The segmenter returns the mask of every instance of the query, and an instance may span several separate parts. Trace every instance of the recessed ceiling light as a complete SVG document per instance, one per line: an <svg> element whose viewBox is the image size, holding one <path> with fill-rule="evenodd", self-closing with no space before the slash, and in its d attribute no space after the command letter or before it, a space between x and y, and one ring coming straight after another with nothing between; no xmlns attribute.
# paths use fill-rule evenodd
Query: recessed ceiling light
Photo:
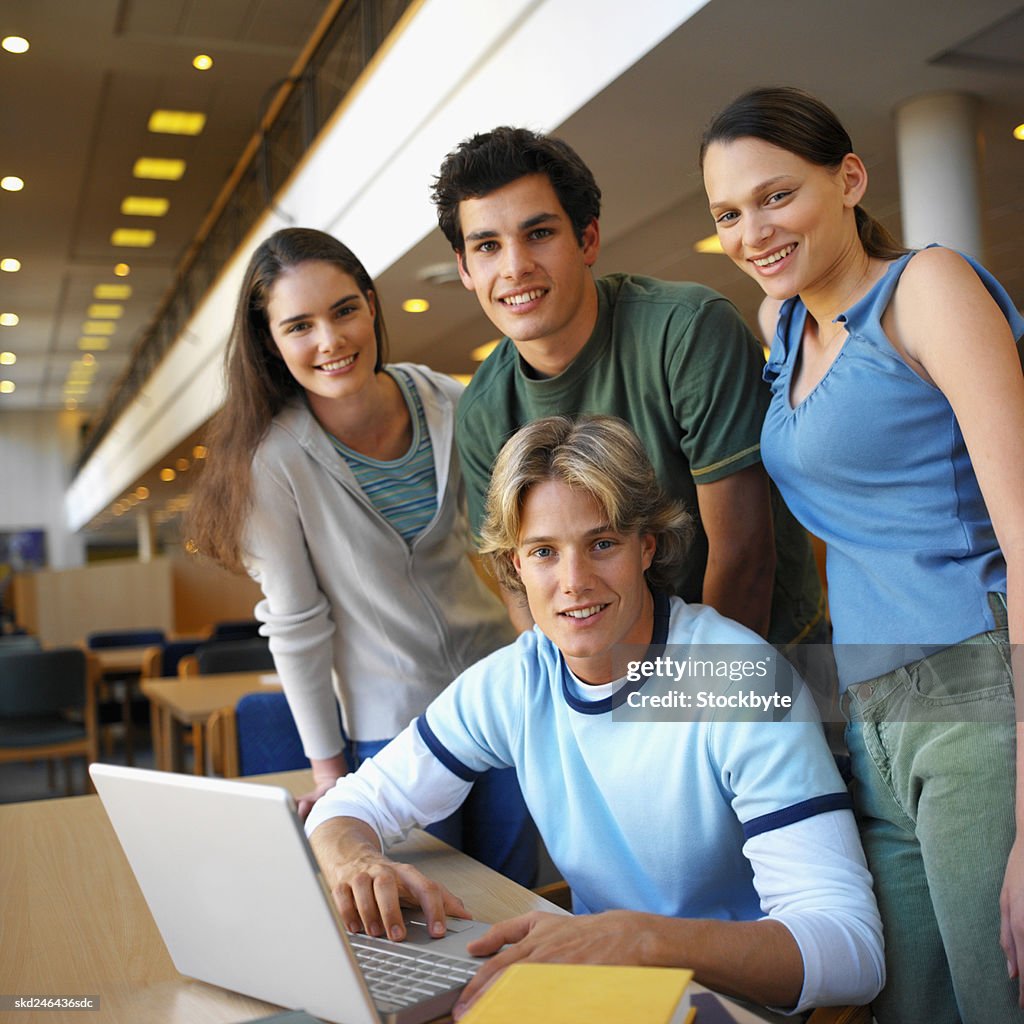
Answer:
<svg viewBox="0 0 1024 1024"><path fill-rule="evenodd" d="M81 361L83 365L88 366L95 366L96 362L95 356L90 353L86 353L81 357Z"/></svg>
<svg viewBox="0 0 1024 1024"><path fill-rule="evenodd" d="M1020 124L1014 129L1013 134L1015 139L1019 140L1024 141L1024 124Z"/></svg>
<svg viewBox="0 0 1024 1024"><path fill-rule="evenodd" d="M82 333L85 335L102 335L109 336L115 333L117 325L113 321L101 320L83 322Z"/></svg>
<svg viewBox="0 0 1024 1024"><path fill-rule="evenodd" d="M0 380L0 394L9 394L14 392L16 388L15 382L8 380Z"/></svg>
<svg viewBox="0 0 1024 1024"><path fill-rule="evenodd" d="M94 298L102 300L125 300L129 299L132 293L132 286L125 284L102 284L95 287L93 293Z"/></svg>
<svg viewBox="0 0 1024 1024"><path fill-rule="evenodd" d="M200 112L157 109L150 115L148 126L149 131L156 133L191 136L199 135L205 127L206 115Z"/></svg>
<svg viewBox="0 0 1024 1024"><path fill-rule="evenodd" d="M473 360L477 362L482 362L493 352L500 342L499 338L474 348L471 352L470 355Z"/></svg>
<svg viewBox="0 0 1024 1024"><path fill-rule="evenodd" d="M213 67L213 61L212 57L206 54L199 54L193 58L192 66L198 70L205 71Z"/></svg>
<svg viewBox="0 0 1024 1024"><path fill-rule="evenodd" d="M3 38L0 44L4 50L13 54L21 54L27 52L30 47L28 40L23 37L11 35Z"/></svg>
<svg viewBox="0 0 1024 1024"><path fill-rule="evenodd" d="M124 307L118 304L108 303L94 303L89 306L86 314L90 319L105 320L118 319L123 315Z"/></svg>
<svg viewBox="0 0 1024 1024"><path fill-rule="evenodd" d="M0 313L0 326L7 326L5 327L17 326L20 321L19 315L9 312Z"/></svg>
<svg viewBox="0 0 1024 1024"><path fill-rule="evenodd" d="M18 259L9 257L7 258L0 259L0 271L11 273L20 271L21 267L21 263Z"/></svg>
<svg viewBox="0 0 1024 1024"><path fill-rule="evenodd" d="M111 244L116 246L129 247L151 247L156 241L156 232L150 229L118 228L111 234Z"/></svg>
<svg viewBox="0 0 1024 1024"><path fill-rule="evenodd" d="M108 337L80 337L78 341L78 348L83 351L104 351L108 349L110 342Z"/></svg>
<svg viewBox="0 0 1024 1024"><path fill-rule="evenodd" d="M120 210L123 215L159 217L166 215L169 208L169 199L156 197L128 196L122 200Z"/></svg>
<svg viewBox="0 0 1024 1024"><path fill-rule="evenodd" d="M142 157L136 160L133 169L134 177L142 179L177 181L185 174L186 162L181 159L149 158Z"/></svg>
<svg viewBox="0 0 1024 1024"><path fill-rule="evenodd" d="M131 272L130 266L126 263L121 262L115 265L113 273L114 272L115 276L123 277L128 276Z"/></svg>
<svg viewBox="0 0 1024 1024"><path fill-rule="evenodd" d="M12 175L0 177L0 188L8 191L15 192L22 190L24 187L24 181L19 177Z"/></svg>
<svg viewBox="0 0 1024 1024"><path fill-rule="evenodd" d="M176 479L177 474L173 468L167 467L161 469L159 476L161 480L165 482L170 482Z"/></svg>
<svg viewBox="0 0 1024 1024"><path fill-rule="evenodd" d="M704 254L724 254L721 242L717 234L713 234L702 239L696 242L693 247L696 252Z"/></svg>
<svg viewBox="0 0 1024 1024"><path fill-rule="evenodd" d="M190 460L184 457L181 457L176 460L175 466L178 472L186 472L190 467Z"/></svg>
<svg viewBox="0 0 1024 1024"><path fill-rule="evenodd" d="M13 365L17 362L17 357L15 353L7 351L0 352L0 365Z"/></svg>
<svg viewBox="0 0 1024 1024"><path fill-rule="evenodd" d="M197 460L201 460L206 458L208 453L207 447L203 445L195 445L192 451L193 458Z"/></svg>
<svg viewBox="0 0 1024 1024"><path fill-rule="evenodd" d="M430 309L429 300L418 298L411 298L406 300L402 304L402 309L407 312L412 313L421 313Z"/></svg>
<svg viewBox="0 0 1024 1024"><path fill-rule="evenodd" d="M135 490L135 495L140 501L145 500L149 497L150 493L148 487L144 486L140 486Z"/></svg>

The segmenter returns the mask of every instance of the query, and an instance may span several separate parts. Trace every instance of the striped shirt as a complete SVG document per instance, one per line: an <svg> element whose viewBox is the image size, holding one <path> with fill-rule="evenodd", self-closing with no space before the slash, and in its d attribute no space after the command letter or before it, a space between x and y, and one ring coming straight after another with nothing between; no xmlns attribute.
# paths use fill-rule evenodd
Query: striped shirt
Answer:
<svg viewBox="0 0 1024 1024"><path fill-rule="evenodd" d="M404 372L388 369L389 373L399 386L411 416L413 436L409 450L396 460L381 461L356 452L331 435L332 443L353 472L361 488L376 510L387 520L409 545L427 526L434 517L437 507L437 484L432 448L422 403L414 384Z"/></svg>

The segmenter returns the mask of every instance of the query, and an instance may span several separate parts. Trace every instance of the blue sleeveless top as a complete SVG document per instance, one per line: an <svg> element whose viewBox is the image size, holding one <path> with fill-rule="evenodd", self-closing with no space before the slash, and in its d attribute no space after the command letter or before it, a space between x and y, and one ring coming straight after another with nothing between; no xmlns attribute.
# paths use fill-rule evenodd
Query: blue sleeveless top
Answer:
<svg viewBox="0 0 1024 1024"><path fill-rule="evenodd" d="M913 371L887 340L880 321L912 252L892 262L884 275L863 298L835 320L846 325L848 336L826 375L795 409L790 404L791 379L808 312L797 296L783 303L764 376L773 393L762 431L762 461L792 512L805 527L826 542L829 598L841 687L885 673L922 656L921 648L945 647L995 627L987 593L1006 590L1006 567L956 418L944 394ZM979 264L965 256L1001 309L1017 339L1024 335L1024 321L1001 285Z"/></svg>

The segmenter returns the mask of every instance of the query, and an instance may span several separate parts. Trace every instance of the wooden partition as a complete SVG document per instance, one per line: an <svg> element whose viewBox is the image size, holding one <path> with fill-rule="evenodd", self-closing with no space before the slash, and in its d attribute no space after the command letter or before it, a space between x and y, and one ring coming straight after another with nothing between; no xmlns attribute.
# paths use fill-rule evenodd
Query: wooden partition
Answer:
<svg viewBox="0 0 1024 1024"><path fill-rule="evenodd" d="M169 635L197 635L219 620L250 619L262 592L249 577L230 574L213 564L184 556L160 556L146 563L131 559L105 561L67 570L47 570L17 575L14 586L14 601L18 624L38 636L45 646L57 646L81 643L90 632L134 628L159 628Z"/></svg>
<svg viewBox="0 0 1024 1024"><path fill-rule="evenodd" d="M218 621L252 619L254 607L262 595L259 586L249 577L230 573L211 562L182 554L172 559L173 600L176 631L184 635L200 633Z"/></svg>
<svg viewBox="0 0 1024 1024"><path fill-rule="evenodd" d="M62 570L43 570L19 576L15 592L17 620L25 628L37 634L45 646L78 644L92 631L141 628L158 628L170 633L175 631L170 559L161 557L145 563L134 560L116 560Z"/></svg>

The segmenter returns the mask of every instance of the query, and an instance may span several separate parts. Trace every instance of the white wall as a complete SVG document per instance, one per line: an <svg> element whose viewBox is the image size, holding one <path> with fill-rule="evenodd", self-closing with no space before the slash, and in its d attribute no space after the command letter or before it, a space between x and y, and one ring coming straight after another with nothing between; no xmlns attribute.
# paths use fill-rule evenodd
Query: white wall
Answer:
<svg viewBox="0 0 1024 1024"><path fill-rule="evenodd" d="M84 563L84 537L69 531L64 510L64 495L71 477L71 466L79 448L78 429L82 418L76 413L45 411L13 411L0 413L0 531L42 528L46 530L49 565L53 568L71 568Z"/></svg>

